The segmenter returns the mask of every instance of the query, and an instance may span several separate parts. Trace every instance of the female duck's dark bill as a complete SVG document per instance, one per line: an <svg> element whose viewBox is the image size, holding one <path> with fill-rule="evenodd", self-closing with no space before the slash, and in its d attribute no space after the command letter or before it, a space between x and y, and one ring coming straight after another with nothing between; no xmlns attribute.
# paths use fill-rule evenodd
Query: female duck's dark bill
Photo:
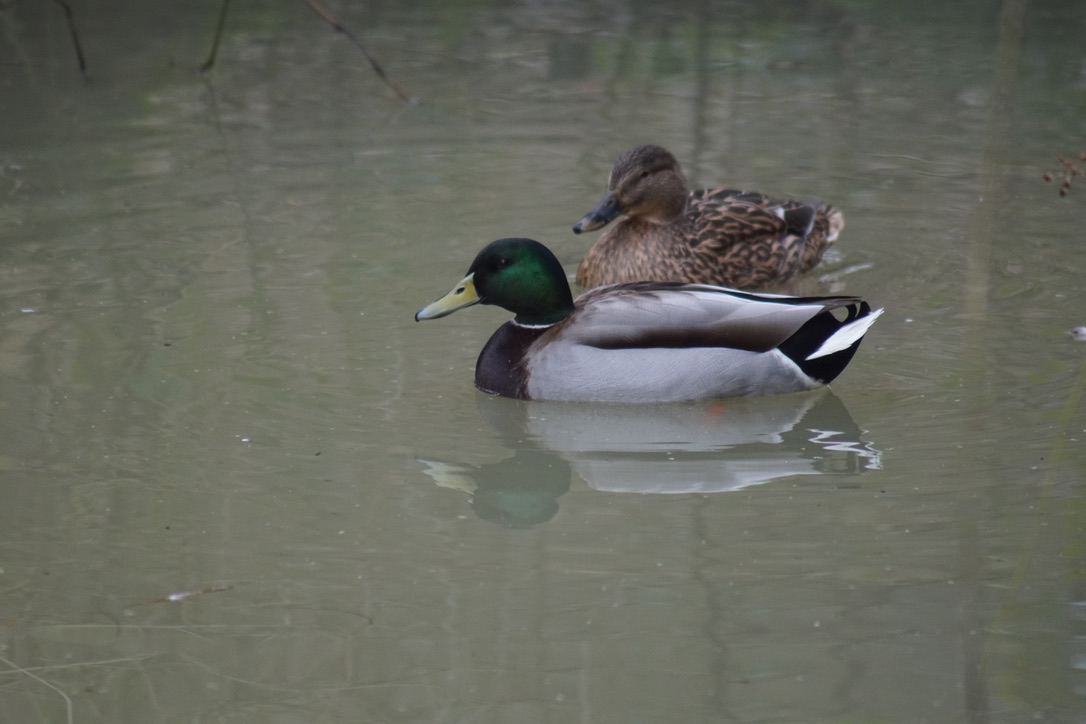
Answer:
<svg viewBox="0 0 1086 724"><path fill-rule="evenodd" d="M480 299L476 291L473 278L474 273L470 273L462 280L448 293L436 301L418 311L415 316L416 321L436 319L449 315L458 310L480 302Z"/></svg>
<svg viewBox="0 0 1086 724"><path fill-rule="evenodd" d="M613 193L608 191L596 207L581 219L573 228L574 233L579 233L596 230L604 226L617 217L622 214L622 208Z"/></svg>

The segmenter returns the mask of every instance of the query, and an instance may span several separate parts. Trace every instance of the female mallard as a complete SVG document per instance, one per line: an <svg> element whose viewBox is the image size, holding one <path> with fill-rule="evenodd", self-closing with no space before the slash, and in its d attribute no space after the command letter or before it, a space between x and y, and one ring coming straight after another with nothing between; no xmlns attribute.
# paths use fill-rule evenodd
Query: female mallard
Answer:
<svg viewBox="0 0 1086 724"><path fill-rule="evenodd" d="M476 303L497 305L516 314L492 335L477 359L475 385L484 392L522 399L652 402L792 392L816 388L835 379L850 361L866 331L880 314L858 297L800 297L747 293L713 286L662 282L643 282L594 289L573 300L562 265L544 245L528 239L503 239L490 243L476 257L464 278L445 296L416 313L415 320L439 318ZM834 316L833 310L843 310L843 320Z"/></svg>
<svg viewBox="0 0 1086 724"><path fill-rule="evenodd" d="M573 227L575 233L599 229L623 213L627 217L603 234L589 250L577 272L577 283L584 287L649 280L701 283L751 289L782 283L814 267L844 226L843 215L833 205L771 198L755 192L719 189L690 191L676 158L664 148L653 145L638 145L619 156L610 173L607 192L599 204Z"/></svg>

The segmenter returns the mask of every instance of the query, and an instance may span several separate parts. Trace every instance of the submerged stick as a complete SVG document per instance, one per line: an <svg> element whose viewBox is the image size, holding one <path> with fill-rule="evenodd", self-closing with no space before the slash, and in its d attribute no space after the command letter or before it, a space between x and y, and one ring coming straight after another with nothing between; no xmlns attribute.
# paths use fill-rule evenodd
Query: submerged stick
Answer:
<svg viewBox="0 0 1086 724"><path fill-rule="evenodd" d="M85 59L74 20L74 14L67 0L54 0L60 5L64 12L68 28L77 57L78 64L81 75L89 81L89 76Z"/></svg>
<svg viewBox="0 0 1086 724"><path fill-rule="evenodd" d="M230 0L221 0L216 28L214 33L213 42L207 58L200 68L200 73L207 73L213 66L216 60L228 11Z"/></svg>
<svg viewBox="0 0 1086 724"><path fill-rule="evenodd" d="M315 0L301 0L336 31L345 35L360 49L371 65L374 71L397 96L406 103L411 103L411 99L397 86L388 78L384 70L380 64L357 35L342 24Z"/></svg>
<svg viewBox="0 0 1086 724"><path fill-rule="evenodd" d="M211 593L229 591L234 587L230 585L223 586L209 586L199 590L193 590L177 592L144 602L142 605L165 602L179 602L195 596L204 595Z"/></svg>

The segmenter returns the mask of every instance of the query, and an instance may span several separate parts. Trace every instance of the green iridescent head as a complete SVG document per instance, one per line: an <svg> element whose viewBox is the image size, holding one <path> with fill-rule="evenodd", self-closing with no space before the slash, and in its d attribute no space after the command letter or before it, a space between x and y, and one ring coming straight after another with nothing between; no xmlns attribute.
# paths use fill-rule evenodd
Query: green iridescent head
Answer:
<svg viewBox="0 0 1086 724"><path fill-rule="evenodd" d="M573 311L573 301L566 275L561 265L550 250L538 242L522 238L508 238L494 241L479 252L464 278L446 295L418 312L415 316L416 320L435 319L476 303L497 305L514 313L516 322L525 325L550 325L562 320Z"/></svg>

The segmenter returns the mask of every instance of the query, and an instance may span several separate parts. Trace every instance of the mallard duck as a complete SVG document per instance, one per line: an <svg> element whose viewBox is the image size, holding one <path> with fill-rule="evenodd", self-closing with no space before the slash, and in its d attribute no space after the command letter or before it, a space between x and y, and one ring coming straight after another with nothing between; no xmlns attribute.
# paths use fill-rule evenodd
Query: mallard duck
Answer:
<svg viewBox="0 0 1086 724"><path fill-rule="evenodd" d="M715 286L669 282L641 282L592 289L574 300L563 267L547 247L531 239L501 239L486 246L476 257L465 276L448 294L417 312L415 321L439 318L476 303L497 305L516 315L497 330L480 352L475 371L475 385L484 392L522 399L658 402L793 392L817 388L835 379L850 361L867 329L881 313L857 297L793 297L743 292Z"/></svg>
<svg viewBox="0 0 1086 724"><path fill-rule="evenodd" d="M782 283L814 267L844 226L843 214L830 204L772 198L756 192L717 189L690 191L677 159L667 150L655 145L638 145L624 152L615 162L608 179L608 189L600 203L572 228L575 233L597 230L621 215L626 217L605 232L588 251L577 272L576 281L585 289L607 284L641 281L678 281L754 289Z"/></svg>

